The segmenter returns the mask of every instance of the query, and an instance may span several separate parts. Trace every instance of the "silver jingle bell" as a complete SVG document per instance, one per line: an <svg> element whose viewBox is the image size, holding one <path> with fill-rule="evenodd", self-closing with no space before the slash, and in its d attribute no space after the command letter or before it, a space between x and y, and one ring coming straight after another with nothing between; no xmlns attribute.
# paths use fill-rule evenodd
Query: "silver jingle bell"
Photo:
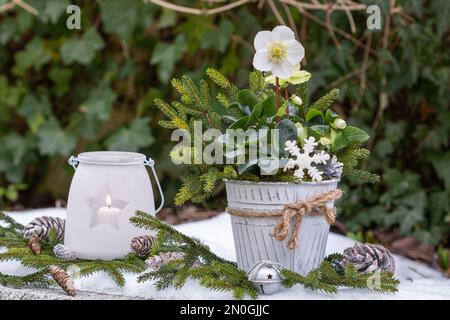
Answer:
<svg viewBox="0 0 450 320"><path fill-rule="evenodd" d="M269 261L259 261L247 272L247 276L259 294L266 295L270 295L276 293L280 291L282 287L282 283L283 279L281 275L281 270L286 268L284 266L278 263L273 262Z"/></svg>

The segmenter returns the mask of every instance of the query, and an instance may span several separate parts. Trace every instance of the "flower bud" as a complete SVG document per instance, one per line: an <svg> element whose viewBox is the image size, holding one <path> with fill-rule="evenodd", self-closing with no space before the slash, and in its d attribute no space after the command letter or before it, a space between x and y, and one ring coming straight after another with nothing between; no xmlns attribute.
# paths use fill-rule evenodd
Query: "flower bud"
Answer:
<svg viewBox="0 0 450 320"><path fill-rule="evenodd" d="M329 145L331 144L331 140L330 139L325 137L321 137L319 141L320 144L325 145L323 146Z"/></svg>
<svg viewBox="0 0 450 320"><path fill-rule="evenodd" d="M300 105L304 104L303 103L302 99L298 96L296 95L292 95L291 98L293 103L294 103L300 106Z"/></svg>
<svg viewBox="0 0 450 320"><path fill-rule="evenodd" d="M347 125L345 120L344 120L340 118L336 118L333 123L333 127L337 129L345 129L346 125Z"/></svg>

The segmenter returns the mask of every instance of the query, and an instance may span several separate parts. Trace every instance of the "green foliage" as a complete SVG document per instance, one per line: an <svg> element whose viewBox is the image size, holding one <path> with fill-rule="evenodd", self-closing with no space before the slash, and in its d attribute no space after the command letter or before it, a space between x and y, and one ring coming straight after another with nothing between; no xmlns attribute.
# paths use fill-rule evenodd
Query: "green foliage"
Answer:
<svg viewBox="0 0 450 320"><path fill-rule="evenodd" d="M325 258L325 260L317 269L313 270L305 276L296 273L286 269L282 271L283 277L283 283L285 287L290 288L296 284L300 284L309 289L314 290L318 290L327 293L336 293L339 286L340 287L366 289L373 290L385 293L394 293L398 291L399 281L390 273L374 273L360 274L353 265L347 265L344 269L344 273L341 275L335 270L330 262L332 260L339 256L339 254L334 254ZM372 280L377 277L379 277L379 282Z"/></svg>
<svg viewBox="0 0 450 320"><path fill-rule="evenodd" d="M185 169L171 164L167 157L170 138L168 130L159 129L157 124L164 116L152 109L154 97L171 100L173 92L166 84L170 78L188 74L194 81L203 76L207 67L214 67L241 88L248 84L247 76L253 52L252 39L258 30L271 30L278 22L267 5L258 11L257 3L251 2L228 13L212 16L199 16L179 14L139 0L125 1L117 0L75 1L82 8L82 30L68 30L65 25L66 0L34 1L30 4L40 9L37 18L18 7L12 11L0 13L0 146L0 186L7 189L10 184L24 183L29 187L22 191L23 206L49 206L56 198L66 198L71 176L71 170L62 170L63 164L71 154L89 150L109 149L106 140L123 128L128 128L137 117L150 118L149 127L157 142L139 149L155 158L167 198L172 200ZM294 91L304 102L299 111L301 118L309 105L331 89L328 85L334 83L341 93L333 108L350 124L356 125L371 135L368 147L372 153L370 159L363 160L362 167L383 176L379 185L355 186L351 183L341 184L348 191L340 204L340 218L352 232L377 226L384 229L399 228L412 216L414 222L402 228L402 234L411 235L427 243L448 245L450 214L450 169L447 165L450 128L450 60L447 36L449 0L404 0L397 3L412 20L402 15L393 15L387 48L383 47L383 32L371 32L372 48L366 64L362 64L366 45L359 46L336 34L341 46L335 46L327 29L314 22L308 23L306 31L309 36L301 41L307 52L308 65L301 66L313 74L309 84L302 84ZM50 128L55 120L65 135L59 134L59 140L76 140L75 148L48 149L38 135L39 127ZM357 29L353 37L367 43L366 12L352 12ZM333 12L332 23L349 32L346 12ZM227 93L212 92L225 107L233 100ZM419 195L415 209L404 199L408 194ZM363 74L356 71L364 65L368 66L365 74L366 88L361 87ZM297 27L304 17L292 9ZM312 12L318 19L324 19L322 11ZM254 173L246 173L247 179L259 179ZM265 90L250 83L251 91ZM398 180L392 181L393 171ZM412 183L406 188L404 180ZM218 111L220 104L213 101ZM116 94L113 100L109 90Z"/></svg>
<svg viewBox="0 0 450 320"><path fill-rule="evenodd" d="M313 103L309 108L313 108L320 111L326 111L336 100L339 96L339 90L337 89L333 89L330 91L322 97ZM304 94L300 94L303 95L304 97Z"/></svg>
<svg viewBox="0 0 450 320"><path fill-rule="evenodd" d="M217 291L231 291L236 299L241 299L248 295L252 298L257 298L257 293L244 271L238 269L234 263L222 259L214 254L198 241L179 232L167 224L143 212L138 212L130 220L135 226L157 232L156 240L157 246L153 247L151 255L156 255L160 253L170 251L182 252L186 255L183 259L170 262L159 269L139 276L138 282L154 280L157 289L161 290L172 286L178 289L183 287L188 278L196 279L204 287ZM336 272L329 262L334 259L341 259L342 255L334 254L327 257L320 267L303 276L286 269L282 271L284 278L284 286L289 288L296 284L301 284L306 288L323 291L327 293L336 293L338 287L364 288L384 292L396 292L399 281L394 278L392 274L386 273L380 274L379 286L370 287L370 279L373 274L359 274L353 266L347 266L342 276ZM195 261L201 261L200 266L193 267Z"/></svg>
<svg viewBox="0 0 450 320"><path fill-rule="evenodd" d="M339 90L334 89L318 100L311 107L299 106L299 114L305 114L304 118L298 115L288 116L286 110L290 102L290 97L279 97L282 104L277 106L277 98L273 91L266 88L266 80L263 73L253 70L249 75L249 89L238 89L217 69L209 68L205 71L210 79L220 90L216 98L226 109L221 115L213 108L208 85L203 79L198 86L187 76L172 80L172 85L181 96L179 101L174 101L171 105L158 98L154 102L168 119L158 122L165 129L182 129L191 134L187 144L191 144L196 135L191 124L195 121L202 121L202 127L220 129L221 135L215 138L215 143L219 145L224 153L224 158L219 159L221 163L231 161L238 164L233 167L238 174L233 179L243 180L243 175L252 177L252 181L276 181L296 183L302 182L291 173L281 170L284 159L290 157L284 149L286 141L296 141L301 145L307 137L313 136L318 141L323 137L331 141L330 153L339 151L345 156L346 172L345 176L356 182L378 182L379 176L357 168L360 160L367 157L370 153L367 149L354 149L369 140L369 135L363 130L357 127L348 125L330 108L339 95ZM177 146L171 154L172 160L182 163L194 164L193 173L186 178L175 198L175 205L181 205L190 200L199 203L204 202L214 194L224 176L221 165L216 164L202 165L191 154L186 154L186 161L181 161L183 157L179 152L196 153L191 147L183 145L183 147ZM278 141L272 141L271 136L262 138L258 135L240 138L228 133L228 129L256 130L263 129L277 129L279 134ZM250 157L250 144L261 147L260 139L264 139L269 151L273 144L278 151L280 156ZM304 134L299 134L298 124L302 126ZM269 166L274 160L278 162L276 167ZM343 127L335 124L336 120L343 122ZM321 122L312 124L318 116ZM303 91L302 96L306 94L305 87L300 87ZM203 147L207 145L203 139ZM245 161L239 161L242 156Z"/></svg>
<svg viewBox="0 0 450 320"><path fill-rule="evenodd" d="M141 273L145 270L146 266L143 260L134 254L130 254L123 258L109 261L79 259L72 261L63 261L56 258L53 252L53 247L58 243L56 231L50 229L49 240L41 243L42 250L40 255L35 255L28 246L26 241L23 237L23 226L15 221L0 211L0 246L6 246L7 251L0 254L0 262L5 261L19 261L22 265L39 270L24 276L13 276L0 273L0 284L9 286L20 287L28 285L43 286L47 286L52 283L49 279L47 267L54 265L61 267L65 269L69 267L78 267L81 276L87 276L102 271L106 272L116 283L119 287L125 285L125 280L123 276L123 272Z"/></svg>

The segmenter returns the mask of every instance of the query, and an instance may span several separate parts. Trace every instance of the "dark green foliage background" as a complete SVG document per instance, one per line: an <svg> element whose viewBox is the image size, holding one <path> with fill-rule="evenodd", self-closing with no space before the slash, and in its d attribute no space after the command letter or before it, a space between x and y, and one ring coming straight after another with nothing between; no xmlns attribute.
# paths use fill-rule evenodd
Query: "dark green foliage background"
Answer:
<svg viewBox="0 0 450 320"><path fill-rule="evenodd" d="M66 163L69 156L82 151L102 149L140 151L154 158L168 199L172 200L184 168L172 165L167 156L173 144L169 142L169 132L156 126L162 116L153 105L153 99L158 96L170 101L174 93L169 84L170 78L187 73L196 80L203 76L206 67L213 66L241 85L245 85L253 55L252 40L257 31L271 28L278 24L268 7L258 11L256 2L214 17L179 15L139 0L72 1L82 8L82 30L68 30L65 25L69 0L28 0L30 4L41 11L37 18L19 8L0 15L0 206L10 206L20 190L19 203L26 207L48 206L57 198L66 198L73 170ZM449 32L450 0L405 0L397 2L412 19L400 21L400 16L393 16L388 48L383 49L383 30L371 33L373 54L368 56L367 90L361 90L359 73L335 84L341 91L341 98L334 108L351 123L361 126L373 136L369 145L373 154L366 167L382 175L382 184L366 186L343 186L346 196L340 204L340 218L353 232L378 226L385 229L398 228L402 235L412 235L420 240L434 245L448 242L450 215L450 155L449 146L450 124L450 77ZM341 46L334 45L327 29L308 19L305 36L301 40L307 51L305 70L312 72L311 91L314 98L325 93L332 83L362 66L365 49L337 35ZM354 13L358 31L355 37L365 44L370 33L366 30L366 13ZM345 13L334 12L332 16L333 24L345 30L350 30ZM291 10L298 26L305 22L296 10ZM385 10L386 1L362 1L366 3L378 2ZM315 12L318 19L325 20L324 12Z"/></svg>

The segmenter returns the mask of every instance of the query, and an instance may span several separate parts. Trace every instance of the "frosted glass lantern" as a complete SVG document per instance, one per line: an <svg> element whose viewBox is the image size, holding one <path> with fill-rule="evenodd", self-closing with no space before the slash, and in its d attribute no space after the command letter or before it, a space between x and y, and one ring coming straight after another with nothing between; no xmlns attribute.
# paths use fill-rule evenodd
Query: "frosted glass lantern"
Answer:
<svg viewBox="0 0 450 320"><path fill-rule="evenodd" d="M77 258L110 260L123 257L131 251L130 244L133 237L150 233L132 225L129 220L134 214L136 210L142 210L153 215L162 208L164 200L162 192L154 167L154 161L139 153L109 151L111 152L86 152L70 158L69 163L76 169L71 185L69 194L65 230L64 244L75 252ZM152 186L145 165L150 167L161 195L161 204L155 212L155 209Z"/></svg>

